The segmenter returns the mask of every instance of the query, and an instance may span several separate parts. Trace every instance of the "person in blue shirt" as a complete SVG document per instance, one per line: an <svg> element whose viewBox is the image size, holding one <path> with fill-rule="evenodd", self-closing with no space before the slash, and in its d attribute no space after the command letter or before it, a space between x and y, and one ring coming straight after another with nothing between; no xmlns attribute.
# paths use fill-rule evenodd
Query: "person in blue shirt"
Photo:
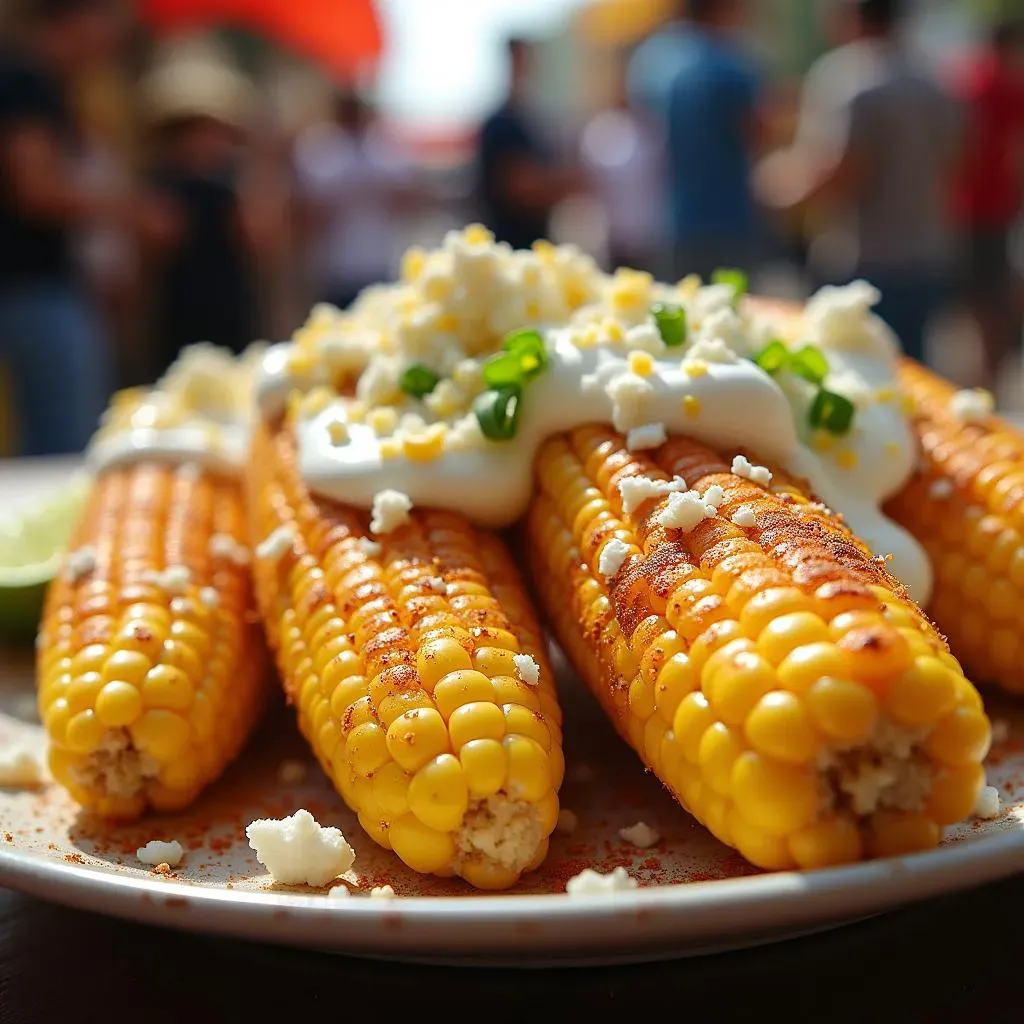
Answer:
<svg viewBox="0 0 1024 1024"><path fill-rule="evenodd" d="M736 38L745 18L742 0L693 0L681 5L687 11L641 45L633 57L629 72L630 102L652 114L662 126L666 150L667 224L676 277L695 272L706 278L719 266L753 271L757 262L758 219L751 179L760 89L758 73Z"/></svg>

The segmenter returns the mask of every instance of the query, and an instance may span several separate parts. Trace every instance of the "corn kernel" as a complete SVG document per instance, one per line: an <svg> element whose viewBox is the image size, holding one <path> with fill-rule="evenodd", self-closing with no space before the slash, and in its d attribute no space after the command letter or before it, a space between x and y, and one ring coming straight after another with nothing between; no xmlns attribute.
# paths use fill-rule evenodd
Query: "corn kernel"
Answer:
<svg viewBox="0 0 1024 1024"><path fill-rule="evenodd" d="M746 752L737 759L732 776L732 794L738 809L747 821L772 835L784 837L804 828L812 822L817 812L819 797L817 783L810 773L793 767L774 763L753 752Z"/></svg>
<svg viewBox="0 0 1024 1024"><path fill-rule="evenodd" d="M191 732L189 725L182 717L169 710L157 709L147 711L130 726L130 733L134 746L141 752L147 753L163 764L170 762L187 747Z"/></svg>
<svg viewBox="0 0 1024 1024"><path fill-rule="evenodd" d="M434 700L442 716L447 720L454 711L463 705L475 702L494 700L494 689L490 679L484 674L473 669L463 669L446 674L436 683L433 693Z"/></svg>
<svg viewBox="0 0 1024 1024"><path fill-rule="evenodd" d="M974 707L956 706L938 721L928 737L925 747L927 753L949 767L958 767L980 762L987 756L991 743L991 728L985 715Z"/></svg>
<svg viewBox="0 0 1024 1024"><path fill-rule="evenodd" d="M731 838L737 849L748 861L764 870L779 871L797 866L786 840L768 834L749 823L734 806L729 814L729 830Z"/></svg>
<svg viewBox="0 0 1024 1024"><path fill-rule="evenodd" d="M367 425L371 428L378 437L388 436L394 433L398 424L398 415L394 406L376 406L368 412L366 418Z"/></svg>
<svg viewBox="0 0 1024 1024"><path fill-rule="evenodd" d="M944 768L933 774L925 810L930 818L942 825L952 825L965 819L972 813L986 780L984 768L978 762L955 768Z"/></svg>
<svg viewBox="0 0 1024 1024"><path fill-rule="evenodd" d="M954 673L935 657L917 657L910 668L891 683L884 695L884 701L887 711L902 724L912 727L920 727L933 724L954 706L957 695Z"/></svg>
<svg viewBox="0 0 1024 1024"><path fill-rule="evenodd" d="M799 867L806 870L857 862L863 857L863 842L856 821L846 815L838 815L813 824L789 838L789 847Z"/></svg>
<svg viewBox="0 0 1024 1024"><path fill-rule="evenodd" d="M442 832L458 830L468 805L469 793L465 774L458 758L450 754L442 754L418 770L409 783L407 795L410 809L424 825Z"/></svg>
<svg viewBox="0 0 1024 1024"><path fill-rule="evenodd" d="M384 814L392 818L404 815L409 809L408 801L409 775L398 764L390 761L373 772L371 783L371 791L374 801Z"/></svg>
<svg viewBox="0 0 1024 1024"><path fill-rule="evenodd" d="M98 694L105 682L99 672L88 672L70 681L64 695L71 713L76 714L93 708Z"/></svg>
<svg viewBox="0 0 1024 1024"><path fill-rule="evenodd" d="M825 454L834 450L837 442L834 435L824 430L815 430L812 435L811 440L811 445L815 451Z"/></svg>
<svg viewBox="0 0 1024 1024"><path fill-rule="evenodd" d="M878 812L871 819L868 840L868 854L874 857L890 857L910 854L934 848L938 843L940 836L940 826L924 813Z"/></svg>
<svg viewBox="0 0 1024 1024"><path fill-rule="evenodd" d="M439 423L432 425L421 431L407 435L402 440L403 452L410 461L417 462L427 462L435 460L440 457L444 449L444 443L447 432L446 424Z"/></svg>
<svg viewBox="0 0 1024 1024"><path fill-rule="evenodd" d="M721 722L716 722L703 733L698 750L698 764L705 782L719 795L727 797L731 795L732 785L732 773L735 763L746 747L740 735Z"/></svg>
<svg viewBox="0 0 1024 1024"><path fill-rule="evenodd" d="M764 696L752 710L745 723L745 732L748 742L759 753L785 763L799 766L810 762L816 755L820 745L820 739L802 702L794 694L784 691L775 691Z"/></svg>
<svg viewBox="0 0 1024 1024"><path fill-rule="evenodd" d="M641 377L648 377L652 375L654 371L654 361L652 357L649 353L642 351L630 351L628 362L631 372Z"/></svg>
<svg viewBox="0 0 1024 1024"><path fill-rule="evenodd" d="M422 684L430 692L442 678L454 672L472 669L473 665L470 654L454 639L445 637L429 641L421 646L417 654L417 671Z"/></svg>
<svg viewBox="0 0 1024 1024"><path fill-rule="evenodd" d="M71 717L67 724L65 736L65 745L74 752L80 754L90 754L99 746L106 734L107 728L100 720L93 710L88 709L80 712Z"/></svg>
<svg viewBox="0 0 1024 1024"><path fill-rule="evenodd" d="M504 737L506 730L506 717L501 708L488 700L463 704L451 714L449 722L450 741L455 752L459 753L465 745L475 740L486 739L499 740ZM521 709L524 713L529 714L525 709Z"/></svg>
<svg viewBox="0 0 1024 1024"><path fill-rule="evenodd" d="M698 763L700 743L704 734L717 720L706 697L701 692L691 692L682 699L675 714L672 730L679 745L687 761L694 765Z"/></svg>
<svg viewBox="0 0 1024 1024"><path fill-rule="evenodd" d="M876 391L875 396L876 401L882 404L892 403L897 398L897 392L895 388L891 386L883 386Z"/></svg>
<svg viewBox="0 0 1024 1024"><path fill-rule="evenodd" d="M751 710L764 695L776 687L776 675L771 666L764 658L740 645L751 644L745 639L728 644L710 657L702 675L703 688L717 715L728 725L739 727L743 725Z"/></svg>
<svg viewBox="0 0 1024 1024"><path fill-rule="evenodd" d="M364 422L367 416L368 410L364 402L356 400L352 400L347 402L345 406L346 418L349 423L360 424Z"/></svg>
<svg viewBox="0 0 1024 1024"><path fill-rule="evenodd" d="M524 736L507 735L502 742L507 760L507 773L506 788L511 797L533 802L541 799L550 787L549 771L547 754L537 742Z"/></svg>
<svg viewBox="0 0 1024 1024"><path fill-rule="evenodd" d="M698 417L701 411L701 403L699 398L693 395L686 395L683 399L682 404L685 415L692 417Z"/></svg>
<svg viewBox="0 0 1024 1024"><path fill-rule="evenodd" d="M410 710L396 719L387 730L387 746L393 758L407 771L416 771L436 757L449 751L449 742L445 720L437 710L427 708Z"/></svg>
<svg viewBox="0 0 1024 1024"><path fill-rule="evenodd" d="M137 689L129 683L120 681L113 681L107 683L96 697L95 715L103 725L112 728L130 725L142 712L142 700Z"/></svg>
<svg viewBox="0 0 1024 1024"><path fill-rule="evenodd" d="M373 722L367 722L350 731L346 739L346 758L352 770L358 775L368 777L389 762L390 758L385 730Z"/></svg>
<svg viewBox="0 0 1024 1024"><path fill-rule="evenodd" d="M854 450L847 448L843 448L836 453L836 463L841 469L850 470L854 469L858 465L859 459L858 455Z"/></svg>
<svg viewBox="0 0 1024 1024"><path fill-rule="evenodd" d="M481 738L468 741L459 752L459 760L463 767L470 792L474 797L482 798L495 794L504 786L507 772L507 762L503 745L495 738Z"/></svg>
<svg viewBox="0 0 1024 1024"><path fill-rule="evenodd" d="M757 640L758 651L772 664L779 665L794 650L805 645L828 640L829 636L828 628L822 619L813 613L804 611L783 615L772 620L762 631Z"/></svg>
<svg viewBox="0 0 1024 1024"><path fill-rule="evenodd" d="M517 735L526 737L535 741L547 754L551 749L552 744L550 731L542 715L516 704L506 704L501 707L505 723L505 732L509 735Z"/></svg>
<svg viewBox="0 0 1024 1024"><path fill-rule="evenodd" d="M451 833L437 830L424 825L414 814L409 813L389 823L388 838L394 851L407 866L420 873L435 873L450 869L456 853L455 840Z"/></svg>
<svg viewBox="0 0 1024 1024"><path fill-rule="evenodd" d="M816 726L830 739L840 744L852 744L864 742L869 738L877 717L878 703L872 691L858 683L826 675L819 678L806 689L806 701L807 709Z"/></svg>
<svg viewBox="0 0 1024 1024"><path fill-rule="evenodd" d="M165 664L160 664L152 668L146 675L141 687L141 699L146 708L160 708L172 710L185 710L191 706L195 693L192 682L182 670Z"/></svg>
<svg viewBox="0 0 1024 1024"><path fill-rule="evenodd" d="M681 371L691 379L698 379L705 376L709 373L709 367L705 361L694 359L684 359L681 364Z"/></svg>
<svg viewBox="0 0 1024 1024"><path fill-rule="evenodd" d="M396 439L388 438L380 441L378 448L381 459L386 461L397 458L402 454L402 446Z"/></svg>
<svg viewBox="0 0 1024 1024"><path fill-rule="evenodd" d="M330 419L326 425L326 430L331 444L335 446L341 446L347 443L350 438L348 428L346 423L339 419Z"/></svg>

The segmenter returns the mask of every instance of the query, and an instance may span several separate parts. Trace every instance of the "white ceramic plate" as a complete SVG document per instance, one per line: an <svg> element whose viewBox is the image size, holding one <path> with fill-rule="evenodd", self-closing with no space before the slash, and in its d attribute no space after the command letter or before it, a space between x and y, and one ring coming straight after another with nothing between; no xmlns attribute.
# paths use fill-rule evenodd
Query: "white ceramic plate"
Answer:
<svg viewBox="0 0 1024 1024"><path fill-rule="evenodd" d="M511 894L484 897L457 883L417 876L366 839L309 757L286 709L276 705L238 763L188 813L110 829L81 816L56 785L34 792L0 790L0 884L73 906L174 928L361 955L442 962L541 965L659 959L753 945L859 919L913 901L1011 875L1024 865L1024 745L1011 738L999 744L991 760L990 779L1003 794L1007 809L996 821L971 823L951 832L941 848L928 854L812 873L758 874L683 813L615 736L587 695L570 683L565 691L568 771L562 802L581 819L576 833L555 835L548 863ZM323 891L272 886L247 845L243 827L255 817L278 816L308 807L322 823L339 825L357 848L356 870L348 876L355 894L348 900L329 899ZM27 719L32 690L30 657L0 654L0 749L21 742L43 752L43 732ZM565 896L565 881L587 865L606 872L621 863L644 887L635 892L583 898ZM180 840L187 856L169 878L143 868L133 852L152 838ZM643 820L664 836L650 851L635 850L618 837L618 828ZM278 781L279 765L292 758L308 766L307 779L295 785ZM400 894L393 900L362 898L371 887L388 883ZM1014 708L996 705L994 715L1008 719ZM1020 715L1016 735L1024 740L1024 715Z"/></svg>

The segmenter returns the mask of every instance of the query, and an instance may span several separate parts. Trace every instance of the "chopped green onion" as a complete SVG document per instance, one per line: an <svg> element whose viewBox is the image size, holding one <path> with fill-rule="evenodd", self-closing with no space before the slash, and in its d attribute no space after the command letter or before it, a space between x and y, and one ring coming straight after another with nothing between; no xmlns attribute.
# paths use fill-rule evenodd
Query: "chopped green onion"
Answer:
<svg viewBox="0 0 1024 1024"><path fill-rule="evenodd" d="M741 297L747 293L749 284L748 277L744 271L737 269L721 268L714 271L712 279L713 284L731 286L737 298Z"/></svg>
<svg viewBox="0 0 1024 1024"><path fill-rule="evenodd" d="M686 311L682 306L658 302L652 305L650 312L654 319L662 340L667 347L677 347L682 345L686 342L688 330Z"/></svg>
<svg viewBox="0 0 1024 1024"><path fill-rule="evenodd" d="M474 412L484 436L492 440L509 440L515 437L517 432L522 393L521 388L515 385L482 393L474 402Z"/></svg>
<svg viewBox="0 0 1024 1024"><path fill-rule="evenodd" d="M513 353L508 352L498 354L488 359L483 366L483 377L489 388L499 388L509 386L520 386L524 381L524 373L520 356Z"/></svg>
<svg viewBox="0 0 1024 1024"><path fill-rule="evenodd" d="M414 397L421 398L431 393L440 381L440 376L428 367L422 364L412 364L404 371L400 379L400 387L403 392Z"/></svg>
<svg viewBox="0 0 1024 1024"><path fill-rule="evenodd" d="M507 335L503 342L503 347L506 352L518 357L523 381L528 381L539 375L548 366L548 352L542 336L538 331L531 329L523 329Z"/></svg>
<svg viewBox="0 0 1024 1024"><path fill-rule="evenodd" d="M808 345L803 347L793 354L790 361L789 370L814 384L822 384L829 372L829 364L825 355L816 346Z"/></svg>
<svg viewBox="0 0 1024 1024"><path fill-rule="evenodd" d="M851 427L855 412L854 404L843 396L820 388L810 410L809 419L812 427L823 429L833 434L840 435L845 434Z"/></svg>
<svg viewBox="0 0 1024 1024"><path fill-rule="evenodd" d="M755 358L755 363L769 375L773 375L788 367L790 359L790 353L788 348L781 340L773 340Z"/></svg>

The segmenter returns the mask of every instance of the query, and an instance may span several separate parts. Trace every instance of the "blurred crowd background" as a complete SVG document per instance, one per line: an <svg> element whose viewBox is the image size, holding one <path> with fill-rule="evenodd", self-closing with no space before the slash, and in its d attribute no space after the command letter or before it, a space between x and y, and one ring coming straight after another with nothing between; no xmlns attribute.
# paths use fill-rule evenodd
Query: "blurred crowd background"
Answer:
<svg viewBox="0 0 1024 1024"><path fill-rule="evenodd" d="M1023 408L1020 220L1024 179L1024 3L991 0L280 0L4 0L0 5L0 454L37 455L81 451L113 389L154 380L185 345L205 340L240 350L252 340L286 338L318 300L346 306L364 285L391 277L406 246L436 244L450 227L479 219L510 244L526 247L540 237L581 245L608 267L626 264L672 279L725 266L747 270L755 291L799 299L821 284L866 277L884 293L881 308L909 351L960 382L994 387L1005 407Z"/></svg>

